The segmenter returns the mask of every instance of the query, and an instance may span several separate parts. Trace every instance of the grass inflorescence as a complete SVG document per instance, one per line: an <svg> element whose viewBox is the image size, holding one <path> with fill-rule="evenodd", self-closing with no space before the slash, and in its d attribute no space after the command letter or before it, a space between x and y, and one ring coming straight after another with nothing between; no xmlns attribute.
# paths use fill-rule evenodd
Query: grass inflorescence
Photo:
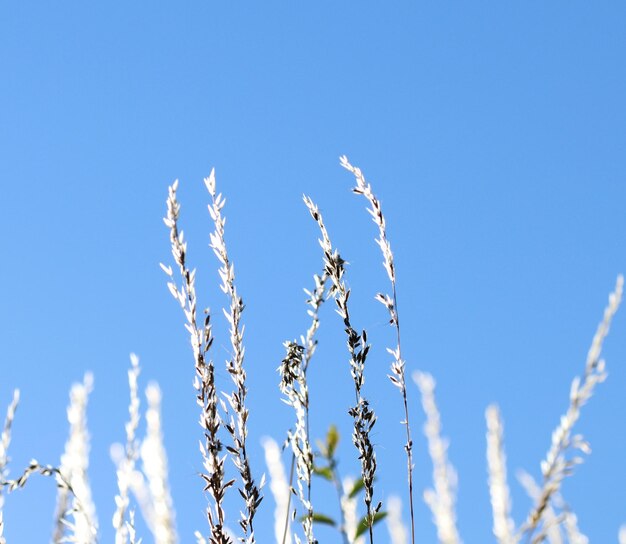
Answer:
<svg viewBox="0 0 626 544"><path fill-rule="evenodd" d="M405 442L393 449L406 467L407 520L403 519L401 498L391 495L385 498L377 486L378 462L372 434L378 418L368 398L373 382L367 380L371 359L371 338L365 330L356 328L346 276L346 261L333 244L319 207L306 195L303 200L321 235L323 270L305 296L310 325L299 338L284 343L285 355L278 365L279 381L277 392L293 412L293 427L286 431L286 460L277 442L268 436L263 442L274 503L274 539L277 544L318 544L317 525L331 525L342 544L385 542L403 544L416 543L414 470L428 471L415 465L411 407L420 399L425 417L424 435L432 465L432 487L423 491L440 544L459 544L463 541L457 524L456 495L457 474L448 457L449 442L442 436L442 422L435 396L435 381L431 373L413 371L414 388L407 382L403 350L396 265L380 200L360 169L343 156L339 163L355 177L354 193L367 199L367 210L378 230L377 240L390 288L377 291L375 297L385 308L396 339L387 350L391 358L389 380L400 395L399 409ZM257 480L248 436L253 421L248 403L247 361L244 346L243 301L235 280L235 268L227 249L225 234L224 197L217 192L215 171L204 180L209 199L208 210L213 226L209 246L218 260L219 286L227 301L223 312L229 327L229 356L219 367L210 356L214 341L211 310L199 310L195 271L188 263L187 243L180 225L180 204L177 197L178 181L169 186L165 220L174 264L161 264L171 294L183 311L184 325L190 340L193 365L189 367L199 411L201 469L197 493L206 493L210 499L205 511L206 526L193 533L198 544L256 543L255 521L262 511L264 477ZM583 437L573 432L582 409L608 375L601 350L622 298L623 278L619 276L588 352L582 375L572 381L567 408L554 430L545 459L540 463L541 480L519 471L518 479L534 503L521 524L514 521L505 450L503 417L495 404L486 408L486 453L493 536L497 544L588 543L576 516L562 496L562 483L591 449ZM161 391L155 383L146 387L145 438L140 437L139 359L132 354L128 378L130 394L124 444L112 446L118 486L112 523L116 544L138 544L149 539L156 544L176 544L184 540L178 536L174 506L169 486L168 464L161 421ZM32 476L39 475L53 479L58 488L56 512L51 530L52 542L99 543L99 526L89 480L90 435L87 425L87 402L94 383L90 374L72 387L68 410L69 436L58 466L31 461L16 478L9 478L11 434L19 399L17 389L8 407L0 440L0 544L6 544L3 507L9 493L25 487ZM340 474L338 457L339 431L331 421L324 439L315 446L311 430L317 411L310 394L308 375L317 346L323 302L333 299L347 343L347 364L341 369L351 376L354 396L347 411L352 423L352 440L361 473L355 478ZM328 514L314 498L314 488L327 482L336 495L335 515ZM227 498L234 489L233 498L241 500L238 515L227 511ZM229 386L217 383L222 367L230 379ZM389 534L382 537L380 520L385 518ZM626 528L619 531L620 542L626 542ZM139 528L136 522L139 513L145 522ZM290 470L285 469L284 461L291 458Z"/></svg>

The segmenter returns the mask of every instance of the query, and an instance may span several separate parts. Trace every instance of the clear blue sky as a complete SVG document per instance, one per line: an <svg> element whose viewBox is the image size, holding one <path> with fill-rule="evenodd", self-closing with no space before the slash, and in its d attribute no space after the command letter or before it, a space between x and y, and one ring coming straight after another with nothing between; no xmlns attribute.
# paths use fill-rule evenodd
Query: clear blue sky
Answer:
<svg viewBox="0 0 626 544"><path fill-rule="evenodd" d="M179 177L183 219L202 303L216 310L215 359L220 366L228 353L216 261L207 246L211 228L203 177L216 167L218 187L227 197L227 239L244 301L252 445L257 476L265 470L258 441L267 434L281 441L293 415L279 400L276 369L283 354L282 344L308 327L302 290L321 267L318 233L300 199L304 191L319 203L334 241L350 263L347 279L353 291L355 325L367 328L373 345L365 390L380 418L375 437L381 470L379 497L405 492L399 398L385 377L393 334L373 294L388 287L364 201L351 195L352 178L337 163L341 153L363 168L383 204L398 268L399 300L408 368L427 370L438 379L438 397L452 462L459 472L458 523L465 542L493 542L485 463L484 408L497 400L503 413L516 521L522 521L530 505L513 476L520 467L537 476L552 430L567 405L570 380L583 369L587 349L617 274L626 271L626 69L626 4L619 2L294 2L223 3L195 2L10 2L0 6L0 228L3 232L0 401L5 407L15 386L23 391L11 448L13 476L31 457L57 464L66 436L65 410L69 388L88 369L96 375L89 413L92 437L92 481L104 542L111 541L116 476L108 452L111 443L123 440L126 416L128 355L132 350L142 357L142 384L158 380L164 393L164 422L181 542L191 542L194 529L203 529L198 416L192 387L193 363L181 312L168 293L158 262L170 262L168 234L162 223L168 184ZM563 489L591 542L615 542L618 526L626 520L626 400L626 318L619 314L605 348L609 377L585 409L579 427L595 450ZM349 433L350 377L339 318L328 308L323 312L320 349L311 371L314 432L319 437L335 421L346 435L340 451L344 473L357 473ZM9 542L47 542L54 508L53 483L43 480L8 498L5 515ZM415 387L411 387L416 461L417 529L420 542L435 542L435 531L419 494L430 482L431 469L420 430L423 420ZM271 542L273 507L269 496L258 521L258 541Z"/></svg>

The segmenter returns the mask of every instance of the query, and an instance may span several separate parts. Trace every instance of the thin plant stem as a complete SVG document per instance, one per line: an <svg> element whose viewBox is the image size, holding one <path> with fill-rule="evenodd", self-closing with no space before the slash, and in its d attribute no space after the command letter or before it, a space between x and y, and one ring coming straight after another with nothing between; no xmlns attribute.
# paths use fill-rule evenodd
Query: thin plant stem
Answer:
<svg viewBox="0 0 626 544"><path fill-rule="evenodd" d="M33 459L18 478L11 480L0 479L0 488L6 487L9 493L24 487L33 474L39 474L46 477L50 477L54 479L58 488L67 490L73 499L74 505L73 510L78 514L84 517L85 521L89 525L94 536L94 543L97 544L97 532L95 523L92 520L87 510L83 505L71 484L64 476L59 467L41 464L35 459Z"/></svg>

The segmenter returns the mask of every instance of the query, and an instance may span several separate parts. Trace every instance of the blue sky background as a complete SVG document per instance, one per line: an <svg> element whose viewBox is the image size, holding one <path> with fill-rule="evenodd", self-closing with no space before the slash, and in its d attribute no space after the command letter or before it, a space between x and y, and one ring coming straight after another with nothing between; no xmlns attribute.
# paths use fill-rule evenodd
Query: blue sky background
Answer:
<svg viewBox="0 0 626 544"><path fill-rule="evenodd" d="M168 234L162 223L168 184L179 177L182 218L202 304L214 309L216 340L213 355L219 366L228 355L228 339L220 308L227 302L218 288L217 263L207 245L211 227L203 178L216 166L218 187L226 196L227 240L244 301L251 416L250 438L258 477L264 470L259 442L265 434L281 440L293 416L279 400L276 369L283 354L282 342L300 335L308 326L302 290L322 265L317 231L300 199L303 192L313 196L323 211L332 238L348 261L355 325L367 328L373 345L365 390L380 418L375 433L380 470L378 498L405 492L400 400L387 380L388 358L383 349L395 338L373 294L389 289L364 201L351 195L352 177L337 164L342 153L363 169L382 202L398 269L399 301L408 369L433 372L451 460L459 472L458 523L465 543L493 541L486 476L484 409L495 400L503 411L515 519L521 523L530 505L513 476L520 467L537 476L553 429L567 406L570 380L583 369L586 352L617 274L626 271L626 69L626 4L619 2L343 2L230 4L205 2L12 2L0 6L0 228L3 233L0 403L8 405L14 386L23 391L11 448L13 476L32 458L57 464L67 434L65 412L69 387L90 369L96 377L88 415L92 437L91 475L103 542L111 541L116 481L108 446L125 438L128 353L141 356L143 384L156 379L164 391L163 417L181 542L191 542L194 529L204 529L196 405L192 386L193 362L181 311L168 293L158 262L170 262ZM610 377L585 409L579 426L595 450L562 489L591 542L612 542L626 516L626 363L626 320L619 313L604 349ZM310 371L314 434L321 437L329 423L336 422L345 436L340 449L343 473L357 473L346 410L353 397L340 321L328 305L323 313L319 352ZM6 500L6 536L10 542L48 542L54 507L53 482L39 480ZM410 387L415 438L416 520L419 542L436 541L429 512L419 497L432 478L416 388ZM256 528L259 542L272 542L273 505L269 492ZM222 366L217 378L230 389ZM321 541L339 541L320 531Z"/></svg>

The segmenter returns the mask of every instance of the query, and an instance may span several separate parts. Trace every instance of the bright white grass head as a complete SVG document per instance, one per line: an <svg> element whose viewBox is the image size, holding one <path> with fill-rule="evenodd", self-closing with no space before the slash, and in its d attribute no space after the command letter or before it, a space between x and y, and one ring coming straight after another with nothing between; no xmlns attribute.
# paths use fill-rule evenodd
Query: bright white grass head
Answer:
<svg viewBox="0 0 626 544"><path fill-rule="evenodd" d="M583 375L573 380L570 392L570 402L566 412L553 432L551 444L545 459L541 463L543 485L541 493L534 507L531 511L522 529L531 534L541 524L544 512L552 496L559 491L563 479L572 473L574 465L583 461L581 456L571 456L571 450L577 450L588 454L590 450L589 446L580 435L571 436L573 428L580 416L581 408L592 396L597 385L606 379L605 361L601 358L603 343L609 331L612 320L618 309L622 299L624 278L619 274L613 293L611 293L601 321L593 338L588 354Z"/></svg>
<svg viewBox="0 0 626 544"><path fill-rule="evenodd" d="M89 396L93 389L93 376L87 372L82 383L77 383L72 386L70 393L70 403L67 410L67 415L70 428L69 436L61 460L60 471L73 490L70 508L70 494L67 488L59 488L57 499L57 508L55 534L53 538L54 542L60 542L67 539L71 542L91 543L95 542L97 530L96 511L92 498L88 475L90 444L90 438L87 426L87 406ZM79 504L83 510L79 514ZM73 521L69 521L69 517L73 517Z"/></svg>
<svg viewBox="0 0 626 544"><path fill-rule="evenodd" d="M285 529L285 522L289 525L290 517L288 512L290 495L290 487L287 479L285 469L281 457L281 451L279 446L272 438L264 437L261 443L264 450L265 460L270 476L270 490L273 496L275 502L274 521L274 530L276 542L282 543ZM288 526L284 543L291 544L291 534Z"/></svg>
<svg viewBox="0 0 626 544"><path fill-rule="evenodd" d="M499 544L514 544L518 540L514 537L515 531L515 526L510 514L511 502L507 479L506 459L503 440L503 426L498 407L493 404L486 409L487 434L487 455L489 482L489 487L493 517L493 532Z"/></svg>
<svg viewBox="0 0 626 544"><path fill-rule="evenodd" d="M422 405L426 416L426 422L424 426L424 433L427 439L429 452L433 465L433 489L429 489L424 492L424 498L433 515L433 520L437 529L439 541L443 544L459 544L461 541L457 530L455 508L457 477L456 472L449 462L447 457L448 441L442 438L440 415L434 397L435 381L430 374L421 372L413 372L413 378L419 389L421 394Z"/></svg>
<svg viewBox="0 0 626 544"><path fill-rule="evenodd" d="M409 537L407 529L402 520L402 502L399 496L393 495L387 499L387 511L388 515L385 519L391 544L407 544Z"/></svg>
<svg viewBox="0 0 626 544"><path fill-rule="evenodd" d="M618 537L619 544L626 544L626 525L622 525L620 528L619 532Z"/></svg>
<svg viewBox="0 0 626 544"><path fill-rule="evenodd" d="M139 410L140 404L138 392L138 377L140 372L139 359L135 354L131 354L131 367L128 372L128 377L130 393L129 414L129 419L125 426L126 436L125 454L118 466L117 471L118 493L115 498L116 509L112 522L115 529L115 544L127 544L129 537L128 524L132 525L133 521L128 515L129 507L129 494L135 471L135 465L138 455L138 446L136 435L140 417Z"/></svg>
<svg viewBox="0 0 626 544"><path fill-rule="evenodd" d="M350 163L346 155L339 158L342 167L349 171L355 176L356 186L353 190L356 194L361 194L369 201L371 208L366 209L379 229L379 236L376 240L383 254L384 259L383 264L390 280L394 286L396 281L393 254L386 233L386 223L378 200L374 194L370 185L366 180L361 170Z"/></svg>
<svg viewBox="0 0 626 544"><path fill-rule="evenodd" d="M150 383L145 391L148 407L146 413L146 436L142 443L140 451L143 469L149 490L152 517L150 527L155 539L155 544L174 544L177 540L175 528L175 517L168 479L168 463L163 441L161 422L161 391L156 383Z"/></svg>

